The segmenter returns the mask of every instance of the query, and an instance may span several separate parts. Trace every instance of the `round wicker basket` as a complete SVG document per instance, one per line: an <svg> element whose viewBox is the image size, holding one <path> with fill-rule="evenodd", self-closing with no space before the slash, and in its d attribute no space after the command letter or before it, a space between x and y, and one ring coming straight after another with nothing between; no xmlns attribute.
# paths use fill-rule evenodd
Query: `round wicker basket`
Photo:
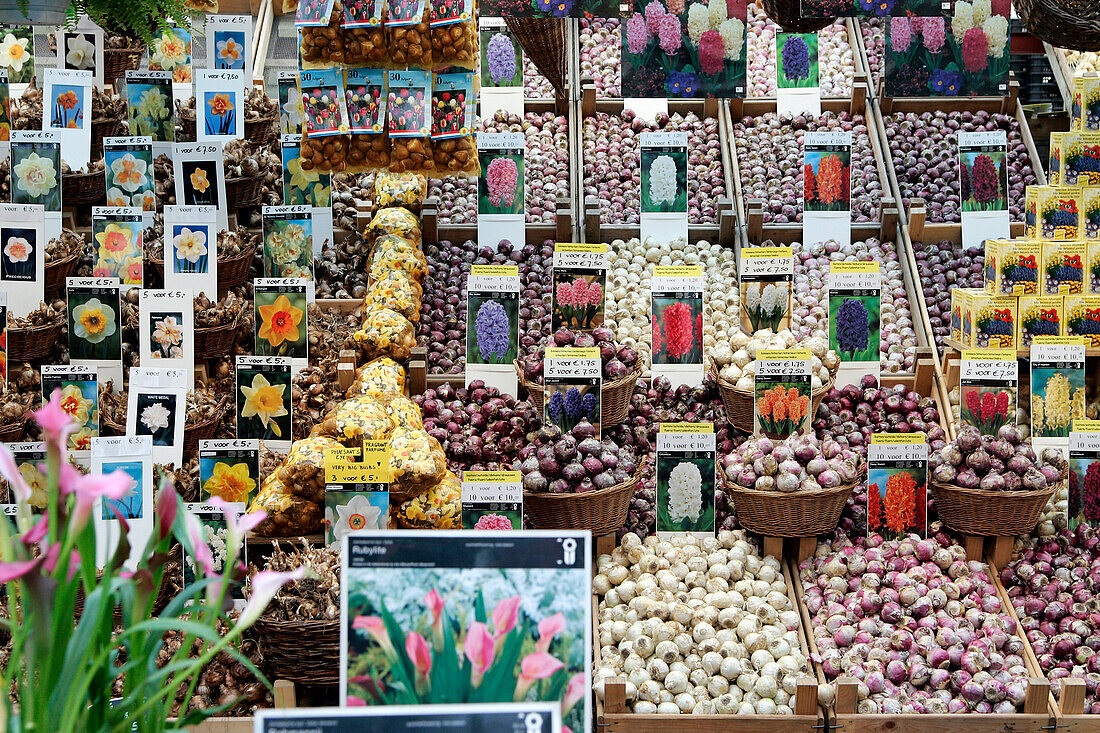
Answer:
<svg viewBox="0 0 1100 733"><path fill-rule="evenodd" d="M64 258L47 263L45 269L45 293L64 293L66 286L66 279L76 271L82 253L79 249Z"/></svg>
<svg viewBox="0 0 1100 733"><path fill-rule="evenodd" d="M48 356L59 341L64 323L59 323L36 326L29 328L15 328L9 327L7 331L8 347L8 362L34 361Z"/></svg>
<svg viewBox="0 0 1100 733"><path fill-rule="evenodd" d="M636 384L642 373L640 369L633 373L614 381L603 382L600 395L601 405L601 427L605 429L617 426L625 420L628 412L630 399ZM517 359L514 364L520 386L527 390L528 398L538 411L542 411L545 388L542 384L526 380L523 375L522 368Z"/></svg>
<svg viewBox="0 0 1100 733"><path fill-rule="evenodd" d="M104 48L104 83L119 87L118 80L124 80L125 72L131 70L138 70L146 47L144 43L139 40L135 40L132 46L124 48Z"/></svg>
<svg viewBox="0 0 1100 733"><path fill-rule="evenodd" d="M755 427L755 390L748 390L736 387L734 383L712 372L713 377L717 383L729 423L738 430L748 433L756 432ZM809 414L811 421L824 397L833 386L835 382L835 372L830 374L829 381L811 393L811 402Z"/></svg>
<svg viewBox="0 0 1100 733"><path fill-rule="evenodd" d="M1082 51L1100 52L1100 4L1093 0L1015 0L1015 8L1026 30L1032 35L1057 47Z"/></svg>
<svg viewBox="0 0 1100 733"><path fill-rule="evenodd" d="M930 481L931 490L936 502L936 509L941 520L951 528L964 534L980 536L1011 536L1029 534L1039 522L1043 509L1060 486L1060 482L1040 491L994 491L966 488L955 485Z"/></svg>
<svg viewBox="0 0 1100 733"><path fill-rule="evenodd" d="M617 531L626 520L634 490L640 481L644 467L640 465L633 477L625 482L605 489L581 493L553 493L524 491L524 511L536 529L559 529L590 530L594 536L602 536Z"/></svg>
<svg viewBox="0 0 1100 733"><path fill-rule="evenodd" d="M94 171L90 173L82 172L63 174L62 179L62 199L66 206L102 204L106 202L106 177L103 171Z"/></svg>
<svg viewBox="0 0 1100 733"><path fill-rule="evenodd" d="M18 442L21 438L23 434L25 425L29 417L30 413L25 411L22 416L15 420L0 423L0 442Z"/></svg>
<svg viewBox="0 0 1100 733"><path fill-rule="evenodd" d="M122 130L122 122L123 118L120 116L115 118L93 119L91 126L91 137L90 156L89 160L96 161L103 157L103 138L117 136Z"/></svg>
<svg viewBox="0 0 1100 733"><path fill-rule="evenodd" d="M786 32L803 33L809 33L818 31L832 24L836 18L803 18L801 15L800 0L762 0L762 5L767 16Z"/></svg>
<svg viewBox="0 0 1100 733"><path fill-rule="evenodd" d="M207 359L230 354L237 338L237 331L243 311L243 306L233 321L219 326L194 329L195 347L195 359Z"/></svg>
<svg viewBox="0 0 1100 733"><path fill-rule="evenodd" d="M264 144L269 142L276 137L276 130L275 123L277 119L277 115L272 115L266 118L246 119L244 124L245 128L245 139L253 143L260 144Z"/></svg>
<svg viewBox="0 0 1100 733"><path fill-rule="evenodd" d="M272 678L278 678L311 685L334 685L340 682L340 622L324 620L294 621L280 621L260 616L254 627L263 656L264 666Z"/></svg>
<svg viewBox="0 0 1100 733"><path fill-rule="evenodd" d="M227 205L231 208L239 208L259 205L262 192L262 175L258 174L251 177L228 178L225 182L225 186Z"/></svg>
<svg viewBox="0 0 1100 733"><path fill-rule="evenodd" d="M749 531L767 536L782 537L808 537L828 533L836 528L846 501L859 482L854 482L836 487L811 490L801 490L789 493L744 488L727 480L723 472L719 471L723 487L735 509L738 520Z"/></svg>
<svg viewBox="0 0 1100 733"><path fill-rule="evenodd" d="M192 424L185 424L183 450L185 455L193 455L197 454L200 442L215 437L219 426L230 406L231 398L227 395L220 400L211 417L204 421Z"/></svg>

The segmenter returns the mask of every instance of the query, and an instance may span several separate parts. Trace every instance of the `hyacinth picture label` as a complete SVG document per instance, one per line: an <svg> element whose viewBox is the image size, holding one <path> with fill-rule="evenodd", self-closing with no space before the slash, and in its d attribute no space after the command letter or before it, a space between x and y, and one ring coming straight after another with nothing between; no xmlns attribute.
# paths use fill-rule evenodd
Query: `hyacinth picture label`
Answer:
<svg viewBox="0 0 1100 733"><path fill-rule="evenodd" d="M524 197L524 165L525 139L521 133L488 133L478 135L478 148L481 171L478 181L478 210L479 218L484 215L523 215Z"/></svg>
<svg viewBox="0 0 1100 733"><path fill-rule="evenodd" d="M465 530L505 530L522 529L523 503L522 474L517 471L464 471L462 478L461 498L462 508L462 525Z"/></svg>
<svg viewBox="0 0 1100 733"><path fill-rule="evenodd" d="M925 435L918 433L903 434L877 433L872 436L868 452L867 532L869 536L878 534L889 541L914 532L922 537L927 536L927 483L928 447Z"/></svg>
<svg viewBox="0 0 1100 733"><path fill-rule="evenodd" d="M640 134L641 159L641 213L687 213L687 152L688 142L686 133L655 133L648 132Z"/></svg>
<svg viewBox="0 0 1100 733"><path fill-rule="evenodd" d="M666 376L674 387L682 385L696 386L702 383L704 374L702 345L704 312L703 305L704 280L702 266L658 266L654 267L651 284L650 317L652 328L652 367L654 376Z"/></svg>
<svg viewBox="0 0 1100 733"><path fill-rule="evenodd" d="M809 427L811 396L812 353L807 349L797 350L763 350L757 353L757 368L754 380L755 431L774 439L783 439L793 434L806 433Z"/></svg>
<svg viewBox="0 0 1100 733"><path fill-rule="evenodd" d="M466 385L477 379L508 394L517 387L517 377L513 363L518 356L520 287L519 266L499 265L473 265L467 280L466 369Z"/></svg>
<svg viewBox="0 0 1100 733"><path fill-rule="evenodd" d="M544 373L543 422L555 424L566 434L581 426L588 436L600 439L602 426L601 411L602 370L599 349L595 347L585 348L560 348L550 347L545 350Z"/></svg>
<svg viewBox="0 0 1100 733"><path fill-rule="evenodd" d="M851 178L852 136L850 132L823 132L811 131L805 133L803 147L803 197L804 203L803 226L803 241L811 246L833 239L842 246L851 244Z"/></svg>
<svg viewBox="0 0 1100 733"><path fill-rule="evenodd" d="M996 435L1000 427L1015 419L1018 387L1018 363L1016 350L1010 349L985 349L981 350L963 350L961 354L960 385L960 416L963 424L978 428L983 435Z"/></svg>
<svg viewBox="0 0 1100 733"><path fill-rule="evenodd" d="M1069 529L1074 530L1079 524L1086 523L1093 527L1100 526L1100 421L1076 420L1069 435L1068 515Z"/></svg>
<svg viewBox="0 0 1100 733"><path fill-rule="evenodd" d="M592 724L591 701L592 625L590 535L584 531L483 531L409 530L396 533L367 532L346 536L341 553L341 671L340 700L351 707L452 703L551 701L563 711L563 729L589 730Z"/></svg>
<svg viewBox="0 0 1100 733"><path fill-rule="evenodd" d="M929 16L950 15L952 11L953 0L801 0L801 14L802 18L847 17Z"/></svg>
<svg viewBox="0 0 1100 733"><path fill-rule="evenodd" d="M742 249L739 273L739 289L741 330L750 335L760 330L767 329L776 332L790 327L792 290L794 275L794 257L792 247L747 247Z"/></svg>
<svg viewBox="0 0 1100 733"><path fill-rule="evenodd" d="M564 328L575 330L589 330L601 326L604 320L607 271L607 244L560 243L555 244L552 279L552 331Z"/></svg>
<svg viewBox="0 0 1100 733"><path fill-rule="evenodd" d="M304 730L323 730L327 733L420 733L426 728L444 727L450 733L560 733L560 704L526 702L521 704L404 706L396 709L366 709L358 707L349 709L328 708L324 711L296 709L282 710L269 709L256 711L256 733L297 733Z"/></svg>
<svg viewBox="0 0 1100 733"><path fill-rule="evenodd" d="M1085 419L1085 346L1082 337L1036 337L1031 350L1031 429L1034 438L1066 438L1070 433L1074 421Z"/></svg>
<svg viewBox="0 0 1100 733"><path fill-rule="evenodd" d="M523 87L523 48L501 18L483 18L479 18L479 25L481 56L481 83L482 89L506 87Z"/></svg>
<svg viewBox="0 0 1100 733"><path fill-rule="evenodd" d="M840 356L841 366L836 382L838 386L857 383L861 376L868 373L877 374L879 367L881 286L880 262L831 262L828 281L829 331L830 347Z"/></svg>
<svg viewBox="0 0 1100 733"><path fill-rule="evenodd" d="M806 113L817 116L821 113L820 79L818 45L819 41L817 33L792 33L778 32L775 37L776 41L777 85L776 89L777 111L780 115L795 115Z"/></svg>
<svg viewBox="0 0 1100 733"><path fill-rule="evenodd" d="M657 508L655 530L659 536L668 537L687 533L700 537L712 537L715 531L715 478L716 438L712 423L662 423L657 434L656 468L657 483L656 492Z"/></svg>
<svg viewBox="0 0 1100 733"><path fill-rule="evenodd" d="M1007 160L1007 133L1003 130L989 133L958 132L958 137L961 202L962 242L964 247L981 246L984 240L1010 238L1010 214L1008 204L1009 178Z"/></svg>
<svg viewBox="0 0 1100 733"><path fill-rule="evenodd" d="M328 451L324 458L325 482L325 515L326 541L329 546L339 546L347 534L364 530L383 530L389 527L389 493L390 483L389 460L389 444L385 441L365 441L363 449L350 449L348 458L338 455L343 451Z"/></svg>

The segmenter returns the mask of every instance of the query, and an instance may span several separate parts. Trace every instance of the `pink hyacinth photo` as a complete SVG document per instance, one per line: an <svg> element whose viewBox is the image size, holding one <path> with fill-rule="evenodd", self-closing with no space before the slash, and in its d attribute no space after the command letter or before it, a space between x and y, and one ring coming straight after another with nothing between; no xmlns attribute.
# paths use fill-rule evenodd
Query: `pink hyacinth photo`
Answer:
<svg viewBox="0 0 1100 733"><path fill-rule="evenodd" d="M482 172L478 182L478 214L524 214L524 162L522 154L505 153L495 150L484 150L479 153Z"/></svg>
<svg viewBox="0 0 1100 733"><path fill-rule="evenodd" d="M582 271L559 270L554 270L553 281L553 329L565 328L573 330L598 328L604 322L605 294L601 275Z"/></svg>

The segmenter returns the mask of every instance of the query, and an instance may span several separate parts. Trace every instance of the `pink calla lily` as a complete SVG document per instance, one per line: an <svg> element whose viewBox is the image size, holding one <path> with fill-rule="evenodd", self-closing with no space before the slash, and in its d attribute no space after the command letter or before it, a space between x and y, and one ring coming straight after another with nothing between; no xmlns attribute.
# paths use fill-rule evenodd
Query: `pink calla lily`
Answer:
<svg viewBox="0 0 1100 733"><path fill-rule="evenodd" d="M582 673L577 673L571 677L567 685L563 701L562 710L562 716L566 715L575 704L584 698L587 692L587 686L585 683L585 675Z"/></svg>
<svg viewBox="0 0 1100 733"><path fill-rule="evenodd" d="M61 388L56 388L51 395L48 402L41 408L33 413L34 418L42 430L45 441L50 444L60 448L62 457L64 457L68 437L79 428L71 416L61 408Z"/></svg>
<svg viewBox="0 0 1100 733"><path fill-rule="evenodd" d="M520 667L520 674L515 690L514 701L518 702L524 699L528 691L535 681L548 678L564 667L562 662L548 653L542 652L535 652L523 658Z"/></svg>
<svg viewBox="0 0 1100 733"><path fill-rule="evenodd" d="M171 481L167 481L159 491L155 506L155 510L158 521L159 536L160 540L164 540L170 535L178 510L178 496Z"/></svg>
<svg viewBox="0 0 1100 733"><path fill-rule="evenodd" d="M73 531L78 532L85 526L97 501L108 499L118 501L128 494L133 484L133 478L127 473L119 469L110 474L104 475L92 474L81 476L72 485L72 490L76 495L76 500L71 520L71 527Z"/></svg>
<svg viewBox="0 0 1100 733"><path fill-rule="evenodd" d="M353 695L349 695L346 697L346 701L345 705L348 707L365 707L366 703L363 699Z"/></svg>
<svg viewBox="0 0 1100 733"><path fill-rule="evenodd" d="M464 644L464 653L473 666L473 681L475 686L479 683L484 673L493 662L495 655L494 642L493 638L489 633L485 624L476 621L471 623Z"/></svg>
<svg viewBox="0 0 1100 733"><path fill-rule="evenodd" d="M6 480L13 493L17 503L26 503L31 499L32 491L23 478L12 455L6 446L0 445L0 473Z"/></svg>
<svg viewBox="0 0 1100 733"><path fill-rule="evenodd" d="M502 600L497 604L492 613L492 618L494 630L494 639L499 640L513 630L517 624L519 611L522 600L521 596L517 595Z"/></svg>
<svg viewBox="0 0 1100 733"><path fill-rule="evenodd" d="M417 671L418 676L426 678L430 674L432 663L431 649L424 637L416 632L411 632L406 639L405 649L407 654Z"/></svg>
<svg viewBox="0 0 1100 733"><path fill-rule="evenodd" d="M437 590L433 589L425 596L425 601L432 615L433 625L439 623L443 609L445 604L444 600Z"/></svg>
<svg viewBox="0 0 1100 733"><path fill-rule="evenodd" d="M22 578L36 569L46 560L46 556L40 556L29 560L0 563L0 583L8 583Z"/></svg>
<svg viewBox="0 0 1100 733"><path fill-rule="evenodd" d="M357 616L353 621L352 628L355 630L365 630L383 649L389 655L395 655L395 649L390 638L383 621L379 616Z"/></svg>
<svg viewBox="0 0 1100 733"><path fill-rule="evenodd" d="M240 513L229 503L220 497L213 497L208 503L222 511L225 517L228 533L227 554L233 557L237 556L247 534L269 516L266 511L262 510L245 514Z"/></svg>
<svg viewBox="0 0 1100 733"><path fill-rule="evenodd" d="M536 644L536 651L543 652L548 652L552 640L565 629L566 623L564 615L560 612L540 621L538 625L539 638Z"/></svg>

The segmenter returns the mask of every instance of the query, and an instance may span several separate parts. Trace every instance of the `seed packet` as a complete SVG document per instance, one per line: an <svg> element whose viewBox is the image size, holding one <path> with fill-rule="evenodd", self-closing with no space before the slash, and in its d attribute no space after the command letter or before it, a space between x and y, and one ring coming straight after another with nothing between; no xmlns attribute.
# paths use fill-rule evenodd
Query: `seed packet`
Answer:
<svg viewBox="0 0 1100 733"><path fill-rule="evenodd" d="M397 172L433 170L434 164L430 143L431 121L430 109L431 103L431 74L425 71L410 70L406 71L391 71L388 75L388 131L391 142L390 171Z"/></svg>
<svg viewBox="0 0 1100 733"><path fill-rule="evenodd" d="M388 62L394 69L416 68L430 70L433 66L433 61L429 13L426 0L389 0L385 25L387 36Z"/></svg>
<svg viewBox="0 0 1100 733"><path fill-rule="evenodd" d="M436 66L459 67L476 70L479 64L477 22L473 0L431 0L430 19L432 49Z"/></svg>
<svg viewBox="0 0 1100 733"><path fill-rule="evenodd" d="M1065 321L1065 336L1084 336L1086 348L1100 348L1100 296L1088 296L1067 296L1064 301Z"/></svg>
<svg viewBox="0 0 1100 733"><path fill-rule="evenodd" d="M1058 241L1079 239L1082 235L1081 224L1081 205L1083 197L1083 188L1069 186L1039 186L1031 199L1026 199L1025 203L1034 210L1035 238L1045 241Z"/></svg>
<svg viewBox="0 0 1100 733"><path fill-rule="evenodd" d="M299 3L295 18L295 24L300 32L300 55L303 68L323 68L344 63L344 58L341 31L344 13L343 0L304 0Z"/></svg>
<svg viewBox="0 0 1100 733"><path fill-rule="evenodd" d="M968 318L972 330L970 343L965 346L979 349L992 348L1011 349L1016 348L1016 326L1018 302L1017 297L992 295L984 291L971 293L968 299Z"/></svg>
<svg viewBox="0 0 1100 733"><path fill-rule="evenodd" d="M1076 242L1046 242L1042 245L1043 261L1041 276L1043 293L1049 295L1078 295L1084 292L1084 265L1086 258L1086 244L1082 241Z"/></svg>
<svg viewBox="0 0 1100 733"><path fill-rule="evenodd" d="M991 295L1038 295L1040 283L1039 267L1042 257L1041 242L1034 241L987 240L985 246L985 291Z"/></svg>
<svg viewBox="0 0 1100 733"><path fill-rule="evenodd" d="M1064 299L1061 295L1045 296L1020 296L1018 306L1018 323L1017 340L1018 348L1030 347L1035 336L1062 336L1064 320Z"/></svg>
<svg viewBox="0 0 1100 733"><path fill-rule="evenodd" d="M473 129L475 100L472 73L435 74L432 93L432 117L431 136L435 170L475 175L479 173L478 153Z"/></svg>
<svg viewBox="0 0 1100 733"><path fill-rule="evenodd" d="M315 170L331 172L342 171L347 167L348 136L347 111L344 105L342 74L339 69L330 68L321 70L303 70L300 75L300 91L305 114L300 154L301 166L304 170Z"/></svg>
<svg viewBox="0 0 1100 733"><path fill-rule="evenodd" d="M385 130L387 96L386 92L387 76L383 69L348 69L344 90L344 96L348 117L349 130L352 134L348 158L349 168L354 171L373 169L386 169L389 164L389 142Z"/></svg>
<svg viewBox="0 0 1100 733"><path fill-rule="evenodd" d="M1050 186L1077 186L1100 185L1100 132L1066 132L1053 139L1051 143L1051 167Z"/></svg>

